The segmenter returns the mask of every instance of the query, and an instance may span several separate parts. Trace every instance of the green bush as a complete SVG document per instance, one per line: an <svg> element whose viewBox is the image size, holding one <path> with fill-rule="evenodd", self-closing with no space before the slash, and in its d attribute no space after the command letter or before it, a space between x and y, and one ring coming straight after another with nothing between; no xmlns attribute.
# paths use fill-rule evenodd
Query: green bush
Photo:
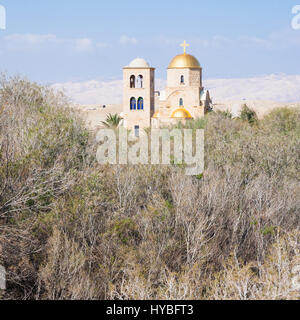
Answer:
<svg viewBox="0 0 300 320"><path fill-rule="evenodd" d="M262 123L263 127L269 130L274 132L274 131L285 134L297 134L299 138L300 130L300 112L299 108L291 108L286 107L282 108L279 108L272 111L263 119Z"/></svg>
<svg viewBox="0 0 300 320"><path fill-rule="evenodd" d="M256 112L254 110L250 108L245 104L242 108L240 114L240 118L244 121L246 121L251 125L257 124L258 120L258 118Z"/></svg>

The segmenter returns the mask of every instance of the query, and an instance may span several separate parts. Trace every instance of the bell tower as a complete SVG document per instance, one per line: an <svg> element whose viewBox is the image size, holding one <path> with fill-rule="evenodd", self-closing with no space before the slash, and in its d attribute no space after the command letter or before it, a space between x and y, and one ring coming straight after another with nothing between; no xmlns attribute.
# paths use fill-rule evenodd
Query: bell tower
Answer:
<svg viewBox="0 0 300 320"><path fill-rule="evenodd" d="M151 118L154 114L155 94L154 95L155 87L155 69L149 66L149 64L144 59L138 58L134 60L127 66L123 68L123 107L124 127L134 131L137 136L139 133L140 129L151 127Z"/></svg>

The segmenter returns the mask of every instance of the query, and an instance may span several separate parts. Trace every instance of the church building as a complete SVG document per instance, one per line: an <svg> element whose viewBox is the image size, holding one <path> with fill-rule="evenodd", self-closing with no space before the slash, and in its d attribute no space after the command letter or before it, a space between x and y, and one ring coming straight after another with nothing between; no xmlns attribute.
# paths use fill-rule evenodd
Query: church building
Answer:
<svg viewBox="0 0 300 320"><path fill-rule="evenodd" d="M167 86L165 90L161 92L155 91L155 68L151 67L144 59L138 58L134 60L127 66L123 68L123 85L124 89L123 96L123 112L122 114L124 127L133 130L138 135L140 129L153 127L158 128L172 124L180 121L184 122L189 120L203 117L206 111L210 108L212 103L210 98L209 91L204 89L202 81L202 67L195 57L186 53L186 47L190 45L185 42L181 45L184 49L184 53L173 58L168 67L167 74Z"/></svg>

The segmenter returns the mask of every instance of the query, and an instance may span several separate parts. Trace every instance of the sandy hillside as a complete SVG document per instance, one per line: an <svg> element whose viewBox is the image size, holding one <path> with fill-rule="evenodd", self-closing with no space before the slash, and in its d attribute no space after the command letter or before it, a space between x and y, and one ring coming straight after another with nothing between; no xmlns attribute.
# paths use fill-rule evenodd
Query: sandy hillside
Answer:
<svg viewBox="0 0 300 320"><path fill-rule="evenodd" d="M276 108L288 106L291 107L300 107L300 103L286 103L270 101L256 100L231 100L229 101L214 101L214 111L219 110L224 111L228 110L235 116L239 116L239 113L244 104L245 104L256 112L259 118L263 117L272 110Z"/></svg>

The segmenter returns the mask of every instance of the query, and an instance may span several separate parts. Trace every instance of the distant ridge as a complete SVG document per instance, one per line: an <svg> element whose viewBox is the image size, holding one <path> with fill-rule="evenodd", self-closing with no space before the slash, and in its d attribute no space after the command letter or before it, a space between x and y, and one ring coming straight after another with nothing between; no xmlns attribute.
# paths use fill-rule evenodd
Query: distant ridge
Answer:
<svg viewBox="0 0 300 320"><path fill-rule="evenodd" d="M291 103L296 102L300 102L300 75L272 74L263 76L248 78L220 79L212 79L204 80L205 87L209 89L214 102L221 101L248 101L259 100ZM122 101L122 95L123 89L122 84L122 80L102 81L91 80L84 82L70 82L54 84L52 87L60 90L64 89L66 94L71 98L74 103L83 104L120 104ZM161 90L165 87L166 80L156 79L156 90Z"/></svg>

